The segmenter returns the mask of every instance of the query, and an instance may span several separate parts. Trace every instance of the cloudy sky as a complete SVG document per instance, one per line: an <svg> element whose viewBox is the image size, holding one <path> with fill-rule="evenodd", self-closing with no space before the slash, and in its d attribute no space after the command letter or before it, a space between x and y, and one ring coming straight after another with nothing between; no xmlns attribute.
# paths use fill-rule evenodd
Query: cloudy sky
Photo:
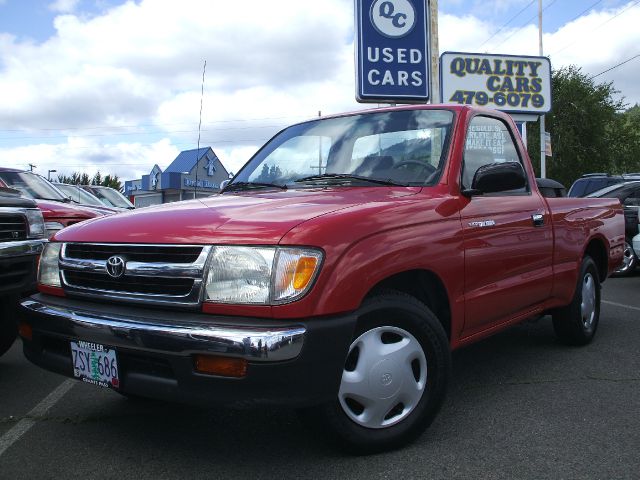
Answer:
<svg viewBox="0 0 640 480"><path fill-rule="evenodd" d="M180 151L197 147L203 65L206 61L200 146L211 146L229 170L235 172L261 144L286 125L318 115L365 108L355 100L353 0L149 0L124 2L116 0L0 0L0 165L26 169L31 162L44 177L51 168L66 174L77 171L117 174L123 180L147 175L155 162L164 170ZM593 76L632 58L628 63L594 78L600 82L612 82L631 106L640 99L640 55L640 1L594 0L543 0L544 50L555 69L574 63ZM538 55L537 0L439 0L439 50Z"/></svg>

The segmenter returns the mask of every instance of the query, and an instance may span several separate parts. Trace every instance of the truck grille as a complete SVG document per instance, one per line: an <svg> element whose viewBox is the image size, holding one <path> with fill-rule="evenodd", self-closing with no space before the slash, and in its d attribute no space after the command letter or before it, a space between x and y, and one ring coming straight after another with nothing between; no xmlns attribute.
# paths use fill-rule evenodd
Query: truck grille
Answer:
<svg viewBox="0 0 640 480"><path fill-rule="evenodd" d="M16 241L27 239L27 226L25 216L18 214L6 214L2 213L0 216L0 242Z"/></svg>
<svg viewBox="0 0 640 480"><path fill-rule="evenodd" d="M60 267L63 286L67 294L128 302L160 305L199 306L205 265L210 250L210 246L140 245L93 244L65 243L61 252ZM108 266L110 259L115 266Z"/></svg>

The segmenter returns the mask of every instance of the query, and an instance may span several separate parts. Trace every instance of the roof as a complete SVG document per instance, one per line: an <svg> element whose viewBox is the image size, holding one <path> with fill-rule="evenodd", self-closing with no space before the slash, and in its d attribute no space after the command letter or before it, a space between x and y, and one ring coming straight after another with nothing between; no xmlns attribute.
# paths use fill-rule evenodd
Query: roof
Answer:
<svg viewBox="0 0 640 480"><path fill-rule="evenodd" d="M164 171L164 173L174 172L177 173L190 172L196 164L210 149L213 154L211 147L202 147L204 148L182 151Z"/></svg>

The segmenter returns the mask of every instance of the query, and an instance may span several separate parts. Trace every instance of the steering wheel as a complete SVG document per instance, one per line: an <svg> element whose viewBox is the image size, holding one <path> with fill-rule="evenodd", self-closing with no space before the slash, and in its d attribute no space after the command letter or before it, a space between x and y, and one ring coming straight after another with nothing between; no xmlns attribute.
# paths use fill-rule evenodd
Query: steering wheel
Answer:
<svg viewBox="0 0 640 480"><path fill-rule="evenodd" d="M415 160L406 160L398 163L393 166L393 170L404 168L407 166L414 166L418 167L422 170L424 170L427 176L431 174L437 170L433 165Z"/></svg>

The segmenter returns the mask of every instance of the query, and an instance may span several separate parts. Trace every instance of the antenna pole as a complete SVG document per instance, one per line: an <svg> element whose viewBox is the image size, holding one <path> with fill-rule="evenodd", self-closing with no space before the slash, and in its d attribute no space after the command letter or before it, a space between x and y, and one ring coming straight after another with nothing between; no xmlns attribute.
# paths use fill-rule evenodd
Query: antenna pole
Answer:
<svg viewBox="0 0 640 480"><path fill-rule="evenodd" d="M198 167L200 144L201 132L202 114L203 104L204 84L206 68L206 60L204 60L201 88L201 98L199 119L198 136L196 155L196 172L195 179L194 198L195 200L197 195L198 181Z"/></svg>

